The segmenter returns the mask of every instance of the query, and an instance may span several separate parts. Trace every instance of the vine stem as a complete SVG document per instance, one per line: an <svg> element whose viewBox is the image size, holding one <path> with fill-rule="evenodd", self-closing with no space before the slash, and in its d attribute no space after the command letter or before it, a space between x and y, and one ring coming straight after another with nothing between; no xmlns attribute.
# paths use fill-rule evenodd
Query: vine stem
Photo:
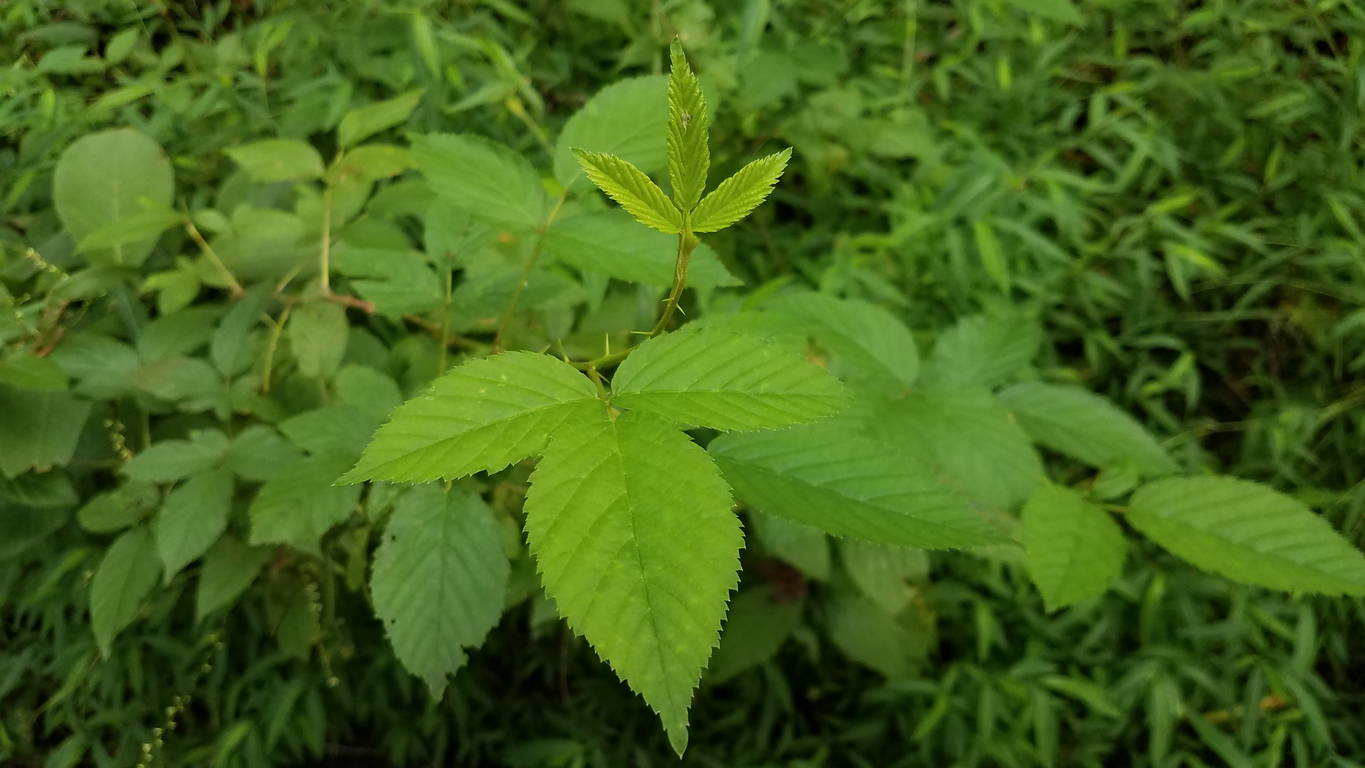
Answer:
<svg viewBox="0 0 1365 768"><path fill-rule="evenodd" d="M493 346L493 354L503 352L503 338L510 323L516 307L542 250L544 234L557 216L566 198L568 192L567 187L558 197L544 224L537 229L537 236L531 253L524 265L520 278L496 331Z"/></svg>

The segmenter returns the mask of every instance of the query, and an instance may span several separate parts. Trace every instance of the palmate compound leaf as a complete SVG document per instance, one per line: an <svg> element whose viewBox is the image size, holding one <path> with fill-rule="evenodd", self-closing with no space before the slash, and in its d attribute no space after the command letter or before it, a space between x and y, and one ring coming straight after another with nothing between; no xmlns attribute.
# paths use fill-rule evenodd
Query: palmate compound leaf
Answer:
<svg viewBox="0 0 1365 768"><path fill-rule="evenodd" d="M376 613L383 622L397 657L409 671L425 680L435 701L441 699L449 676L466 662L464 648L477 646L500 619L508 585L509 567L495 515L480 497L458 488L446 489L430 483L413 488L399 500L374 557L371 587Z"/></svg>
<svg viewBox="0 0 1365 768"><path fill-rule="evenodd" d="M737 584L741 526L731 510L730 491L707 454L668 421L649 413L630 411L611 419L603 415L555 434L533 474L525 507L527 535L547 592L574 630L587 638L597 652L659 714L675 750L681 754L687 743L687 712L701 672L717 640L729 593Z"/></svg>
<svg viewBox="0 0 1365 768"><path fill-rule="evenodd" d="M1063 486L1042 485L1030 496L1021 513L1026 565L1031 578L1042 594L1046 608L1051 611L1098 596L1121 571L1126 554L1126 543L1121 529L1104 509L1088 501L1077 492Z"/></svg>
<svg viewBox="0 0 1365 768"><path fill-rule="evenodd" d="M1227 477L1168 478L1142 486L1134 495L1125 516L1133 527L1176 555L1198 567L1241 582L1282 590L1315 592L1331 595L1365 595L1365 555L1336 533L1326 521L1297 500L1256 483Z"/></svg>
<svg viewBox="0 0 1365 768"><path fill-rule="evenodd" d="M724 181L701 201L691 215L691 230L702 233L719 231L742 219L767 198L786 167L791 155L791 149L785 150L751 162Z"/></svg>
<svg viewBox="0 0 1365 768"><path fill-rule="evenodd" d="M863 426L852 419L841 417L786 429L721 435L707 449L739 497L764 512L821 529L833 535L851 537L870 542L922 548L961 548L1002 544L1009 540L972 509L966 499L954 493L936 479L930 469L865 434Z"/></svg>
<svg viewBox="0 0 1365 768"><path fill-rule="evenodd" d="M819 367L758 337L735 334L721 328L686 328L651 339L637 348L618 370L613 379L613 402L625 408L649 411L681 423L725 430L748 430L778 427L818 419L848 407L852 399L845 387Z"/></svg>
<svg viewBox="0 0 1365 768"><path fill-rule="evenodd" d="M572 152L591 181L639 221L649 227L668 234L678 234L682 225L682 214L658 186L642 171L623 159L607 154L577 149Z"/></svg>
<svg viewBox="0 0 1365 768"><path fill-rule="evenodd" d="M1132 417L1104 398L1080 387L1053 385L1036 382L1025 382L1010 387L999 393L998 398L1019 421L1022 427L1041 444L1096 467L1108 467L1120 462L1131 462L1142 475L1156 476L1174 473L1178 467L1149 433Z"/></svg>
<svg viewBox="0 0 1365 768"><path fill-rule="evenodd" d="M679 41L675 39L671 46L671 69L669 83L669 120L667 142L669 171L674 200L680 209L689 211L696 206L704 190L710 162L707 130L708 126L707 110L699 81L691 71Z"/></svg>
<svg viewBox="0 0 1365 768"><path fill-rule="evenodd" d="M465 363L439 378L428 391L396 408L387 424L379 429L357 465L340 481L387 480L401 482L426 482L439 479L452 479L480 471L493 472L533 455L544 446L548 435L562 426L600 413L603 407L591 382L568 364L545 355L525 352L511 352Z"/></svg>

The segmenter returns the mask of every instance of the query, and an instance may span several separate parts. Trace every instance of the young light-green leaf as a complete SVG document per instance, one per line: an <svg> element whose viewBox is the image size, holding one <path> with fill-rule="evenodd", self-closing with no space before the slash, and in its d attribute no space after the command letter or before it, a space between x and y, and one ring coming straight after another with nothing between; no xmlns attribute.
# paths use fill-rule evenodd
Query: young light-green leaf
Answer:
<svg viewBox="0 0 1365 768"><path fill-rule="evenodd" d="M422 90L415 90L400 95L391 99L374 103L349 111L342 117L338 130L338 142L343 147L352 147L372 135L404 122L421 101Z"/></svg>
<svg viewBox="0 0 1365 768"><path fill-rule="evenodd" d="M611 155L574 148L573 153L591 181L639 221L649 227L668 234L676 234L680 231L682 218L678 209L646 174L625 160Z"/></svg>
<svg viewBox="0 0 1365 768"><path fill-rule="evenodd" d="M449 675L454 673L467 661L463 648L478 646L501 617L508 584L509 568L500 530L492 511L481 498L462 489L427 484L409 490L398 502L375 555L371 583L375 613L383 622L396 656L410 672L425 680L435 701L441 700Z"/></svg>
<svg viewBox="0 0 1365 768"><path fill-rule="evenodd" d="M791 353L755 337L733 334L721 328L686 328L646 341L620 366L613 380L613 402L627 408L650 411L681 423L725 430L765 429L814 420L837 412L848 406L852 400L846 389L824 370Z"/></svg>
<svg viewBox="0 0 1365 768"><path fill-rule="evenodd" d="M511 352L463 364L436 381L430 390L400 406L378 432L356 466L341 481L382 480L418 482L455 478L481 471L494 472L539 452L552 432L564 425L601 412L603 407L591 382L570 366L549 356L525 352Z"/></svg>
<svg viewBox="0 0 1365 768"><path fill-rule="evenodd" d="M412 146L417 165L429 181L433 192L491 225L518 230L532 230L541 227L546 219L548 199L538 173L525 157L505 146L481 137L467 134L434 134L413 137Z"/></svg>
<svg viewBox="0 0 1365 768"><path fill-rule="evenodd" d="M102 655L108 657L112 641L138 614L146 598L156 586L161 566L151 532L146 526L139 526L126 532L113 542L100 563L91 582L90 593L91 625Z"/></svg>
<svg viewBox="0 0 1365 768"><path fill-rule="evenodd" d="M667 167L667 76L655 75L622 80L605 87L594 96L566 122L556 145L554 161L555 178L570 191L590 188L590 182L573 156L573 148L614 155L650 174L661 171Z"/></svg>
<svg viewBox="0 0 1365 768"><path fill-rule="evenodd" d="M647 413L629 412L611 420L604 416L556 433L533 475L525 507L528 538L546 589L574 630L587 638L597 652L660 716L674 748L680 755L686 744L687 714L697 682L716 642L730 591L736 586L742 535L738 519L732 512L729 491L713 463L699 447L665 420Z"/></svg>
<svg viewBox="0 0 1365 768"><path fill-rule="evenodd" d="M1241 582L1282 590L1315 592L1331 595L1365 595L1365 556L1338 534L1326 521L1297 500L1256 483L1228 477L1168 478L1142 486L1133 496L1126 517L1133 527L1176 555L1198 567Z"/></svg>
<svg viewBox="0 0 1365 768"><path fill-rule="evenodd" d="M310 180L323 176L324 165L320 154L310 145L297 139L268 139L224 150L229 157L246 171L252 180L263 183Z"/></svg>
<svg viewBox="0 0 1365 768"><path fill-rule="evenodd" d="M701 233L714 232L725 228L745 217L768 197L776 183L784 171L791 155L791 150L787 149L749 163L723 182L697 205L691 216L690 223L692 231Z"/></svg>
<svg viewBox="0 0 1365 768"><path fill-rule="evenodd" d="M1030 496L1021 513L1026 566L1031 578L1042 594L1047 611L1055 610L1099 596L1121 572L1127 548L1123 532L1106 511L1067 487L1055 485L1042 485Z"/></svg>
<svg viewBox="0 0 1365 768"><path fill-rule="evenodd" d="M667 141L669 171L674 201L681 210L690 211L697 205L705 188L710 162L708 139L708 116L700 84L688 65L679 40L675 39L671 46L671 69L669 83L669 119Z"/></svg>
<svg viewBox="0 0 1365 768"><path fill-rule="evenodd" d="M1079 387L1027 382L1008 387L997 397L1019 421L1022 427L1041 444L1096 467L1108 467L1120 462L1131 462L1143 475L1156 476L1174 473L1179 468L1150 434L1137 421L1104 398Z"/></svg>
<svg viewBox="0 0 1365 768"><path fill-rule="evenodd" d="M163 503L152 522L152 527L161 561L164 566L164 582L168 583L185 566L205 553L214 543L226 528L233 498L233 477L229 470L220 468L194 477L172 491Z"/></svg>
<svg viewBox="0 0 1365 768"><path fill-rule="evenodd" d="M963 498L951 492L922 465L897 454L893 448L868 438L857 423L843 417L781 430L725 434L713 440L708 449L739 497L750 505L768 513L839 536L850 536L870 542L922 548L962 548L1004 543L1008 540L985 521Z"/></svg>

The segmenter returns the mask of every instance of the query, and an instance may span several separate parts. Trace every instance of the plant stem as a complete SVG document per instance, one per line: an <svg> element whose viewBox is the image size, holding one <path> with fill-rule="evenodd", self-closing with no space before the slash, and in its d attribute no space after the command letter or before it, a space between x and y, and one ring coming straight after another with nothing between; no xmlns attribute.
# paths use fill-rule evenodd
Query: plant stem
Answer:
<svg viewBox="0 0 1365 768"><path fill-rule="evenodd" d="M531 253L524 265L520 278L502 318L498 325L493 344L493 354L503 351L503 337L510 322L520 297L528 282L531 273L541 253L544 234L557 216L567 195L568 190L564 189L556 201L544 224L538 228L535 242Z"/></svg>
<svg viewBox="0 0 1365 768"><path fill-rule="evenodd" d="M686 219L684 219L684 228L680 234L673 283L662 314L658 322L648 335L652 338L665 331L677 309L681 295L686 285L687 272L690 256L698 243L697 239L688 228Z"/></svg>
<svg viewBox="0 0 1365 768"><path fill-rule="evenodd" d="M228 281L232 297L237 298L245 293L243 286L239 283L199 231L192 221L187 209L182 200L182 210L184 214L183 224L186 231L199 247L204 254Z"/></svg>
<svg viewBox="0 0 1365 768"><path fill-rule="evenodd" d="M320 260L320 267L321 273L320 277L322 291L324 295L331 297L329 269L330 247L330 234L333 200L333 191L329 182L324 193L324 205Z"/></svg>
<svg viewBox="0 0 1365 768"><path fill-rule="evenodd" d="M273 360L277 347L279 339L292 308L287 302L278 320L273 326L268 345L267 356L262 375L261 394L268 394L269 392Z"/></svg>

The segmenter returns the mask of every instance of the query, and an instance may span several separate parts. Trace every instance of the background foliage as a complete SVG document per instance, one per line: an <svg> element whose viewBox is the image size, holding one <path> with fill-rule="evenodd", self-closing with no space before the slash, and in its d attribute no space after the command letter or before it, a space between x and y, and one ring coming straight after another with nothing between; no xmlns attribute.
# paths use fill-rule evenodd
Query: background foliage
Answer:
<svg viewBox="0 0 1365 768"><path fill-rule="evenodd" d="M1349 2L1277 2L753 0L748 2L152 3L27 1L0 10L4 103L0 107L0 305L0 464L5 515L0 543L0 759L26 764L290 764L340 756L373 763L654 764L673 760L653 717L527 587L439 704L398 665L364 594L366 552L376 543L382 496L317 545L321 558L239 548L264 574L230 610L207 611L188 572L167 582L100 659L88 612L105 552L149 546L115 533L157 503L132 495L104 508L87 503L115 486L127 455L167 444L169 456L221 455L213 413L235 414L234 441L248 425L344 406L381 413L486 340L507 295L501 266L464 269L458 291L417 281L382 292L395 278L337 266L377 312L318 303L317 317L241 331L239 345L277 348L276 366L228 400L199 399L194 369L236 366L227 336L233 289L195 240L204 236L237 281L268 291L328 228L305 190L249 183L230 148L274 137L308 141L321 163L357 138L405 146L404 132L471 131L521 149L543 173L564 163L553 146L569 115L608 82L667 71L667 41L682 34L713 114L712 165L722 177L755 156L792 146L792 163L768 206L707 242L744 290L715 291L693 313L796 283L881 304L906 320L926 349L963 316L1035 317L1043 330L1033 375L1102 392L1142 419L1181 462L1267 482L1310 504L1357 545L1365 541L1360 370L1365 366L1365 200L1359 191L1365 16ZM1106 597L1049 615L1018 563L945 556L892 566L891 582L847 566L878 559L751 515L743 584L754 596L733 615L795 628L774 659L751 668L724 646L694 708L689 762L701 764L1352 765L1365 761L1362 600L1299 598L1228 585L1141 545ZM57 216L64 199L110 200L108 192L64 181L57 160L84 135L128 125L164 147L131 164L148 176L138 195L195 215L148 242L78 243L91 232ZM337 242L432 248L412 187L400 179L357 194ZM656 294L617 290L566 345L600 353L602 336L651 313ZM574 322L555 301L567 288L550 270L527 290L534 312L521 340ZM416 105L403 124L368 138L347 111L404 95ZM480 490L499 514L520 508L525 474ZM354 385L317 392L306 374L346 370ZM1049 473L1066 482L1086 477L1079 464L1050 458ZM113 250L137 271L83 269ZM281 451L308 449L307 432L282 428ZM132 556L127 578L159 581L160 575ZM109 334L131 342L118 350L79 341ZM23 472L68 454L66 471ZM248 514L245 496L224 512L225 522ZM1031 354L1024 323L1009 340ZM278 378L273 398L249 393ZM291 290L319 291L305 273ZM519 266L521 243L500 245ZM155 181L165 161L174 189Z"/></svg>

